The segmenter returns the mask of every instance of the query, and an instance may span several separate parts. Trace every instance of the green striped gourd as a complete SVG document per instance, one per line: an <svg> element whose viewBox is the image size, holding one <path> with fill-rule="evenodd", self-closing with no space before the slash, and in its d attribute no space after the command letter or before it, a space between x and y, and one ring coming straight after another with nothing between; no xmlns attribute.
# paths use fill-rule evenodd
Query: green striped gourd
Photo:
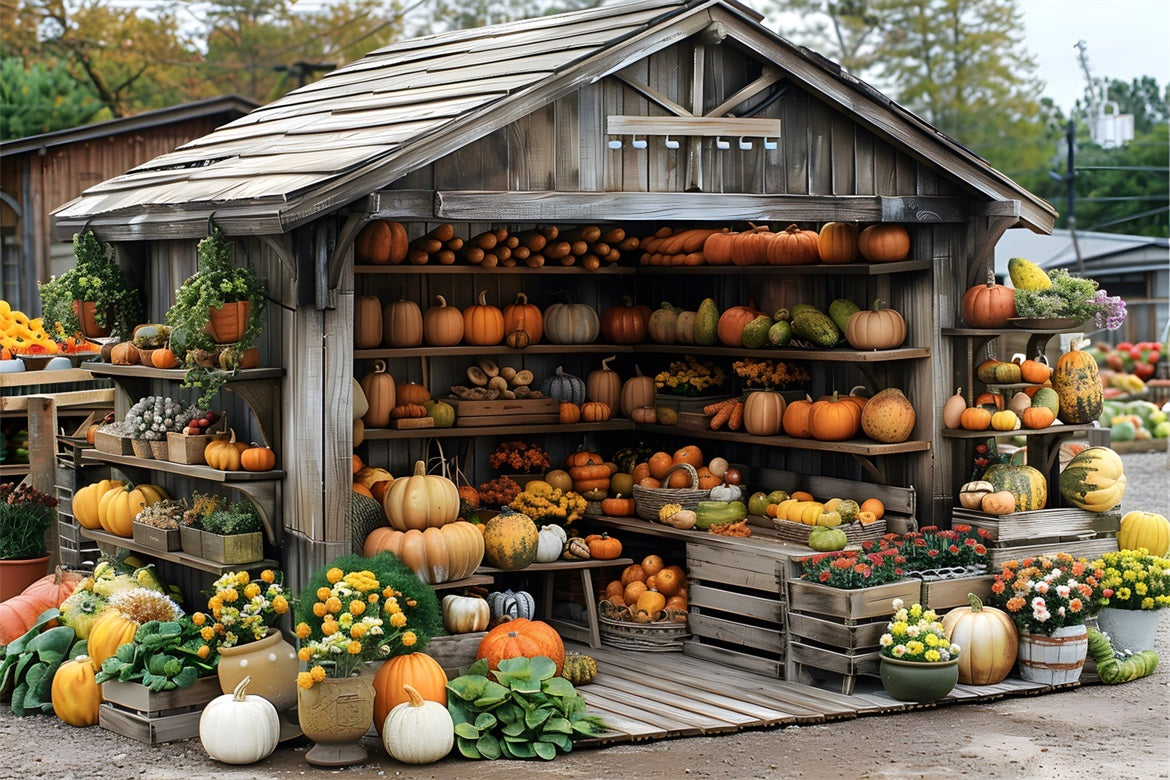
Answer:
<svg viewBox="0 0 1170 780"><path fill-rule="evenodd" d="M1116 452L1107 447L1090 447L1073 457L1059 476L1059 488L1061 495L1067 503L1091 512L1105 512L1120 504L1126 489L1126 480L1121 459Z"/></svg>
<svg viewBox="0 0 1170 780"><path fill-rule="evenodd" d="M1093 357L1086 352L1074 349L1061 355L1056 364L1052 378L1053 386L1058 395L1058 419L1067 424L1081 424L1093 422L1100 417L1103 406L1103 389L1096 362Z"/></svg>
<svg viewBox="0 0 1170 780"><path fill-rule="evenodd" d="M982 478L993 485L996 491L1006 491L1012 493L1016 500L1015 511L1031 511L1045 508L1047 500L1047 483L1043 474L1033 467L1025 465L996 464L987 469Z"/></svg>

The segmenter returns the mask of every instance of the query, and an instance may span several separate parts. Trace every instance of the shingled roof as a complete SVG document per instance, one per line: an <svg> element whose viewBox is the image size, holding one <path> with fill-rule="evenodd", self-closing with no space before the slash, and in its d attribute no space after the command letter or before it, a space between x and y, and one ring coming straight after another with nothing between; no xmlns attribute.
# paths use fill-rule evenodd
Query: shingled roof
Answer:
<svg viewBox="0 0 1170 780"><path fill-rule="evenodd" d="M880 116L873 129L962 178L968 186L994 200L1022 201L1022 223L1048 233L1056 211L989 166L984 160L817 54L794 46L760 25L760 15L733 0L646 0L401 41L378 50L167 154L93 187L55 212L58 231L67 232L82 226L133 222L144 239L156 235L151 226L166 223L165 235L187 232L210 216L252 218L283 231L340 208L560 96L622 68L683 37L662 34L699 14L723 20L729 35L753 49L761 34L782 57L779 67L798 65L794 78L822 98L847 111L858 102L873 106L866 119Z"/></svg>

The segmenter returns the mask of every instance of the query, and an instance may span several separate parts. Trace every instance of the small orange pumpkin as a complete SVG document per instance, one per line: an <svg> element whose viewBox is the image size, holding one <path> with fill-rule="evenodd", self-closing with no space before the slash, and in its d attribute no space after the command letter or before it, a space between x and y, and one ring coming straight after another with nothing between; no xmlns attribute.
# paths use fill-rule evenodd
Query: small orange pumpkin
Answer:
<svg viewBox="0 0 1170 780"><path fill-rule="evenodd" d="M273 449L253 443L250 447L241 451L240 456L240 464L244 471L268 471L275 468L276 456Z"/></svg>
<svg viewBox="0 0 1170 780"><path fill-rule="evenodd" d="M875 224L863 229L858 237L858 248L862 256L867 260L873 262L891 262L905 259L909 255L910 245L910 237L908 231L903 226L896 224Z"/></svg>
<svg viewBox="0 0 1170 780"><path fill-rule="evenodd" d="M609 405L603 402L597 401L591 401L581 405L581 419L585 422L603 422L609 420L611 416L611 409Z"/></svg>
<svg viewBox="0 0 1170 780"><path fill-rule="evenodd" d="M565 401L561 401L559 408L559 422L563 424L571 424L579 422L581 415L581 407L571 402Z"/></svg>
<svg viewBox="0 0 1170 780"><path fill-rule="evenodd" d="M962 428L966 430L979 431L987 430L991 425L992 414L989 410L979 406L976 406L965 409L960 417L960 424Z"/></svg>
<svg viewBox="0 0 1170 780"><path fill-rule="evenodd" d="M1046 428L1054 422L1056 417L1055 413L1051 408L1043 406L1033 406L1024 410L1021 416L1022 423L1025 428L1033 430Z"/></svg>

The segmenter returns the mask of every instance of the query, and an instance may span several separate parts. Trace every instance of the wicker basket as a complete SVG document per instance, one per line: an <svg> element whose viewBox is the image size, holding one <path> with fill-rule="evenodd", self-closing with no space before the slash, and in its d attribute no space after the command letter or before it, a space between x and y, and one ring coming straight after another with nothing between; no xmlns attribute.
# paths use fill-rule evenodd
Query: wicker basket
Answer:
<svg viewBox="0 0 1170 780"><path fill-rule="evenodd" d="M694 510L699 502L709 497L709 489L698 489L698 473L694 467L686 463L678 463L665 473L662 481L666 482L674 471L681 469L687 472L691 478L692 488L647 488L636 484L633 488L633 494L637 515L645 520L656 521L661 507L670 503L678 503L685 509Z"/></svg>
<svg viewBox="0 0 1170 780"><path fill-rule="evenodd" d="M655 652L682 652L683 643L690 635L687 623L673 620L664 620L642 623L629 620L629 612L615 607L606 600L599 603L599 631L603 644L625 649ZM627 620L615 619L624 614Z"/></svg>
<svg viewBox="0 0 1170 780"><path fill-rule="evenodd" d="M887 521L883 518L874 522L864 525L859 522L838 526L845 533L848 544L860 544L861 542L879 539L887 533ZM772 517L772 523L780 539L806 545L812 530L816 527L779 519Z"/></svg>

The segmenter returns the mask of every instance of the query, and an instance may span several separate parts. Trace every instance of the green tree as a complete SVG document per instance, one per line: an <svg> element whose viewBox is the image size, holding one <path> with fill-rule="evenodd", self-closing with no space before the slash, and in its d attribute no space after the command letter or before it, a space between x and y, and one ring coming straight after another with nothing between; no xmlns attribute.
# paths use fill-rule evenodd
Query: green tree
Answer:
<svg viewBox="0 0 1170 780"><path fill-rule="evenodd" d="M83 125L92 121L103 113L103 106L94 91L86 85L75 80L64 65L58 62L33 63L27 70L19 57L0 60L0 140L9 140Z"/></svg>
<svg viewBox="0 0 1170 780"><path fill-rule="evenodd" d="M1108 99L1117 103L1119 114L1133 114L1136 135L1151 132L1156 126L1170 121L1170 83L1163 89L1159 88L1156 79L1149 76L1135 78L1129 83L1119 80L1112 80L1107 87Z"/></svg>
<svg viewBox="0 0 1170 780"><path fill-rule="evenodd" d="M882 40L887 28L886 15L890 4L889 0L779 0L763 4L775 26L784 37L808 47L841 65L845 70L859 78L868 80L873 66L881 57Z"/></svg>

